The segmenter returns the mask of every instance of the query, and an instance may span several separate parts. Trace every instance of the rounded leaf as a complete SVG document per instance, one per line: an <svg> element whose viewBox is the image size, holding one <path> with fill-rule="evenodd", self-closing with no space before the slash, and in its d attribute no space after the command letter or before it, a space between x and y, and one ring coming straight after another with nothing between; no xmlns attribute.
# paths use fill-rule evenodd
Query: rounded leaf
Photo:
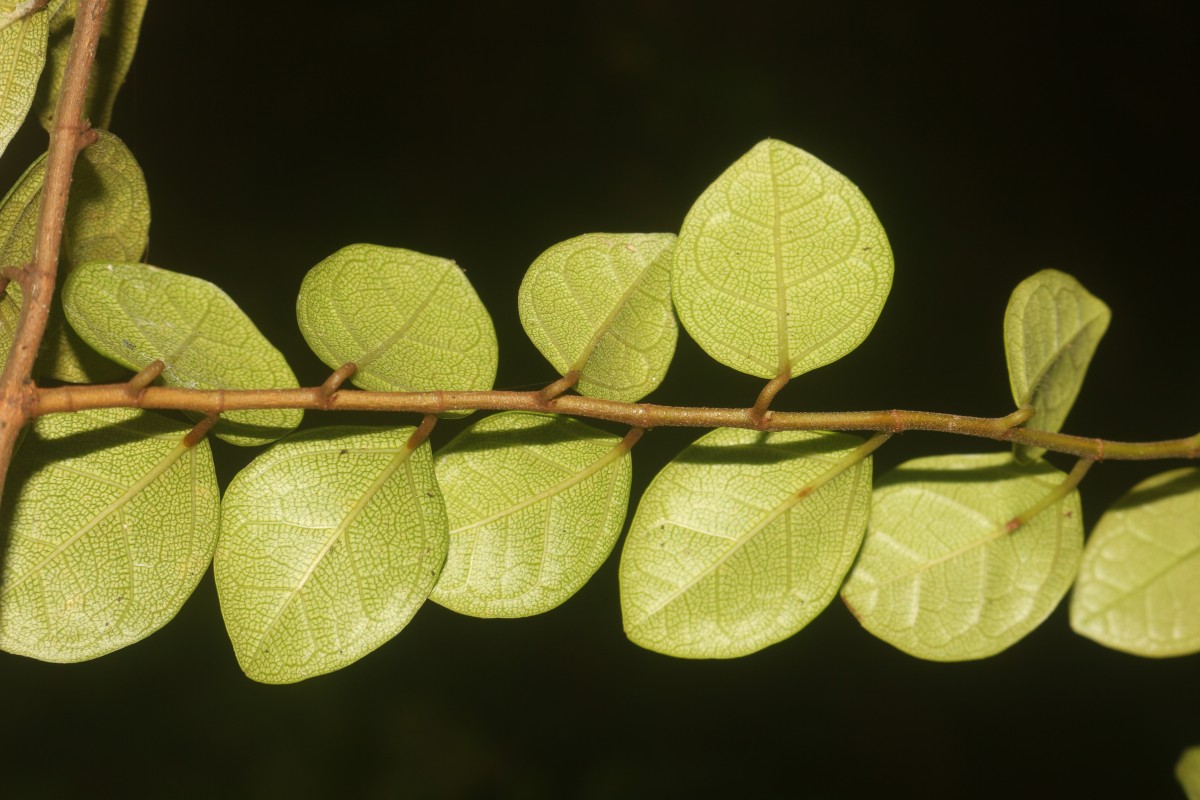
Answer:
<svg viewBox="0 0 1200 800"><path fill-rule="evenodd" d="M892 285L893 259L884 230L864 196L854 184L810 154L778 140L764 140L733 164L701 195L687 215L678 239L672 276L674 302L685 329L711 357L737 370L761 377L795 376L839 359L857 347L874 327Z"/></svg>
<svg viewBox="0 0 1200 800"><path fill-rule="evenodd" d="M1077 490L1013 530L1010 521L1048 496L1067 477L1043 462L1021 467L1007 454L929 456L907 462L878 479L867 534L860 555L842 591L843 599L868 632L916 657L939 661L979 659L1001 652L1031 632L1050 614L1072 584L1082 548L1082 523Z"/></svg>
<svg viewBox="0 0 1200 800"><path fill-rule="evenodd" d="M575 369L582 373L576 387L581 394L634 403L655 389L661 382L673 356L677 337L677 325L671 300L670 275L675 239L673 234L615 234L595 233L579 236L551 247L537 258L525 274L518 297L521 322L529 338L561 375Z"/></svg>
<svg viewBox="0 0 1200 800"><path fill-rule="evenodd" d="M749 654L793 635L819 614L835 596L860 546L869 510L871 461L854 453L863 440L845 434L817 432L760 433L748 430L717 429L697 440L658 473L641 499L622 553L620 568L621 602L626 635L638 645L669 655L697 658L724 658Z"/></svg>
<svg viewBox="0 0 1200 800"><path fill-rule="evenodd" d="M218 537L219 494L209 445L204 440L189 448L182 443L190 427L151 413L122 409L105 409L39 417L17 454L5 493L4 526L9 538L0 579L0 649L49 661L70 662L94 658L143 639L173 618L207 569Z"/></svg>
<svg viewBox="0 0 1200 800"><path fill-rule="evenodd" d="M1104 303L1085 290L1075 277L1047 268L1020 282L1011 296L1004 317L1004 338L1012 395L1018 407L1033 407L1037 413L1024 427L1053 432L1060 430L1079 392L1089 364L1111 318L1110 310ZM1046 451L1017 445L1016 452L1024 461L1038 458Z"/></svg>
<svg viewBox="0 0 1200 800"><path fill-rule="evenodd" d="M411 451L407 446L413 427L389 429L340 426L305 431L281 441L250 463L229 485L223 503L222 534L214 561L214 571L223 617L239 663L248 676L264 683L289 683L333 671L356 661L398 634L422 605L437 579L448 550L445 508L434 475L428 442Z"/></svg>
<svg viewBox="0 0 1200 800"><path fill-rule="evenodd" d="M1193 746L1184 751L1175 767L1175 775L1188 800L1200 800L1200 746Z"/></svg>
<svg viewBox="0 0 1200 800"><path fill-rule="evenodd" d="M40 11L31 12L34 3L25 3L11 11L0 14L0 156L23 122L31 106L46 58L48 30L48 14Z"/></svg>
<svg viewBox="0 0 1200 800"><path fill-rule="evenodd" d="M297 302L298 323L305 340L323 362L335 369L351 361L358 366L352 382L361 388L378 391L491 390L497 369L498 347L491 319L462 270L452 261L397 248L358 244L341 249L315 266L304 278Z"/></svg>
<svg viewBox="0 0 1200 800"><path fill-rule="evenodd" d="M1072 628L1078 633L1114 649L1144 656L1160 657L1184 655L1200 651L1200 468L1185 468L1156 475L1140 483L1102 516L1086 546L1070 608Z"/></svg>
<svg viewBox="0 0 1200 800"><path fill-rule="evenodd" d="M281 353L264 337L228 295L208 281L142 264L120 263L89 263L75 269L63 289L63 305L68 321L85 342L104 355L133 370L139 370L160 359L166 366L160 379L169 386L205 389L241 389L296 388L299 383ZM281 437L298 425L303 412L295 409L226 411L214 431L221 438L237 445L261 445Z"/></svg>
<svg viewBox="0 0 1200 800"><path fill-rule="evenodd" d="M474 424L441 450L435 458L436 475L445 497L451 541L445 566L430 599L457 612L482 617L519 617L541 613L562 604L587 582L609 555L624 525L632 474L628 444L574 419L546 414L516 411L491 415Z"/></svg>

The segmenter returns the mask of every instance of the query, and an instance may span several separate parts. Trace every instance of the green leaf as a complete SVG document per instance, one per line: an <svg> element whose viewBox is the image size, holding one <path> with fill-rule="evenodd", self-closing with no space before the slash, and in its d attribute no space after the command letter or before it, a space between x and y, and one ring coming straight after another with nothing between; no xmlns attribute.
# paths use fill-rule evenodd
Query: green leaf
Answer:
<svg viewBox="0 0 1200 800"><path fill-rule="evenodd" d="M447 552L447 525L444 505L436 482L428 442L411 451L405 444L415 428L384 429L341 426L311 430L287 438L253 460L230 484L223 503L222 534L213 566L223 616L240 665L249 677L265 683L289 683L329 672L354 662L398 634L422 605L437 579Z"/></svg>
<svg viewBox="0 0 1200 800"><path fill-rule="evenodd" d="M134 56L147 0L111 0L104 20L91 81L86 94L84 115L94 127L106 128L110 126L113 107ZM38 94L39 120L46 131L51 129L64 74L77 11L77 0L67 0L57 4L50 26L50 45L47 70Z"/></svg>
<svg viewBox="0 0 1200 800"><path fill-rule="evenodd" d="M1072 276L1047 268L1020 282L1011 296L1004 318L1004 338L1012 395L1018 407L1032 406L1037 414L1024 426L1032 429L1055 432L1061 428L1080 390L1086 371L1098 344L1109 324L1111 313L1106 305L1088 292ZM1023 461L1037 459L1046 451L1017 445L1016 452Z"/></svg>
<svg viewBox="0 0 1200 800"><path fill-rule="evenodd" d="M352 361L358 368L352 382L361 388L375 391L491 390L497 369L498 347L491 319L463 272L453 261L396 248L359 244L344 247L315 266L304 278L297 302L298 326L311 349L332 369Z"/></svg>
<svg viewBox="0 0 1200 800"><path fill-rule="evenodd" d="M629 445L577 420L548 414L514 411L488 416L471 426L436 454L435 471L444 495L450 528L450 548L445 567L430 599L455 611L482 617L522 617L545 612L563 603L588 581L612 551L624 523L631 481Z"/></svg>
<svg viewBox="0 0 1200 800"><path fill-rule="evenodd" d="M0 11L0 156L23 122L31 106L46 58L48 30L48 16L43 12L30 13L31 1Z"/></svg>
<svg viewBox="0 0 1200 800"><path fill-rule="evenodd" d="M593 234L583 235L553 246L536 259L523 278L518 297L521 322L528 336L561 375L576 369L582 374L576 387L581 394L635 403L658 386L665 374L675 350L677 327L671 301L670 272L675 240L673 234Z"/></svg>
<svg viewBox="0 0 1200 800"><path fill-rule="evenodd" d="M1071 604L1071 626L1078 633L1111 648L1143 656L1159 657L1184 655L1200 651L1200 468L1185 468L1159 474L1140 483L1102 516L1087 544Z"/></svg>
<svg viewBox="0 0 1200 800"><path fill-rule="evenodd" d="M890 290L894 260L884 231L864 196L849 180L806 152L778 140L764 140L732 165L702 194L688 214L679 235L672 276L674 301L685 330L716 360L739 371L762 377L795 376L839 359L857 347L872 330Z"/></svg>
<svg viewBox="0 0 1200 800"><path fill-rule="evenodd" d="M281 353L270 344L228 295L208 281L142 264L114 263L89 263L76 268L63 287L63 306L68 320L78 334L97 351L131 369L139 370L160 359L165 364L161 380L169 386L205 389L297 388L298 382ZM303 412L296 409L233 411L224 413L214 432L223 439L237 445L262 445L283 436L299 424Z"/></svg>
<svg viewBox="0 0 1200 800"><path fill-rule="evenodd" d="M1035 629L1058 604L1073 580L1083 544L1079 494L1077 490L1013 530L1009 522L1044 498L1067 477L1043 462L1021 467L1007 453L924 457L907 462L877 481L868 531L859 558L842 591L843 600L868 631L901 650L918 657L938 661L956 661L983 658L1001 652Z"/></svg>
<svg viewBox="0 0 1200 800"><path fill-rule="evenodd" d="M147 247L150 218L149 202L143 173L130 152L116 136L99 130L97 141L83 151L75 167L59 265L60 282L79 264L92 260L130 261L139 259ZM56 296L36 372L68 382L107 382L119 379L125 372L84 344L63 320L60 302ZM0 204L0 263L12 265L27 264L33 257L38 213L44 188L45 156L34 162ZM0 352L7 353L12 341L22 297L19 287L11 283L0 301Z"/></svg>
<svg viewBox="0 0 1200 800"><path fill-rule="evenodd" d="M1193 746L1184 751L1176 765L1175 772L1177 779L1184 791L1188 800L1200 800L1200 746Z"/></svg>
<svg viewBox="0 0 1200 800"><path fill-rule="evenodd" d="M861 542L869 510L872 462L854 449L863 443L855 437L827 432L758 433L750 430L716 429L689 446L654 478L641 499L623 550L620 567L621 601L626 634L638 645L669 655L697 658L728 658L752 653L795 634L825 608L837 592Z"/></svg>
<svg viewBox="0 0 1200 800"><path fill-rule="evenodd" d="M188 448L181 442L190 427L147 412L110 408L40 417L17 455L6 491L3 525L10 537L0 582L0 649L49 661L70 662L94 658L143 639L173 618L207 569L218 537L219 495L210 449L205 441Z"/></svg>

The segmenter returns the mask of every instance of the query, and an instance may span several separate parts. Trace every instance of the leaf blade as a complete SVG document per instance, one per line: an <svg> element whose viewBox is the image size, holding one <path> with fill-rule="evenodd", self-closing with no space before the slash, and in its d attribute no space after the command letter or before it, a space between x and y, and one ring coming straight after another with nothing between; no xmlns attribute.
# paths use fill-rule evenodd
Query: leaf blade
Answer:
<svg viewBox="0 0 1200 800"><path fill-rule="evenodd" d="M45 61L48 35L48 16L44 11L29 12L28 8L18 9L4 16L9 19L0 28L0 156L4 153L9 143L23 122L31 107Z"/></svg>

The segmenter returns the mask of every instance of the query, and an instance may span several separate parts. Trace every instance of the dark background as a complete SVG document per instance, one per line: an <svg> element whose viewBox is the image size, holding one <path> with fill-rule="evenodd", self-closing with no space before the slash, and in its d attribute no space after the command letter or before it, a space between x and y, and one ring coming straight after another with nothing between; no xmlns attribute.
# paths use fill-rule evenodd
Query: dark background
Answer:
<svg viewBox="0 0 1200 800"><path fill-rule="evenodd" d="M144 166L154 211L150 262L220 283L290 358L302 382L318 383L328 371L308 352L294 324L294 298L306 269L353 241L402 246L459 260L493 314L501 340L500 388L534 387L555 376L520 332L514 299L523 269L548 245L586 231L674 231L701 190L758 139L775 136L815 153L861 186L888 230L897 260L894 290L874 333L855 353L790 385L775 406L796 409L914 408L997 416L1011 409L1000 330L1007 295L1019 280L1046 266L1071 272L1113 308L1113 322L1066 430L1114 439L1172 438L1197 431L1195 126L1197 50L1191 3L1146 1L1117 8L1047 4L812 3L530 2L185 3L154 0L113 125ZM679 661L638 649L622 636L614 557L575 598L549 615L520 621L470 620L429 604L397 639L344 671L288 687L260 686L242 677L223 631L210 577L171 625L144 642L89 664L58 666L0 654L4 731L0 736L0 778L8 796L503 797L1181 797L1171 773L1181 749L1200 740L1200 655L1156 662L1111 652L1069 632L1064 606L1026 640L986 662L947 665L917 661L868 636L838 602L795 638L735 661ZM760 382L732 374L685 340L656 401L746 406ZM1135 481L1175 465L1110 463L1093 469L1082 489L1088 524ZM911 432L878 453L880 470L919 454L996 449L991 443ZM635 493L695 432L653 431L635 451ZM45 142L30 129L10 149L2 174L9 183ZM254 453L221 445L217 455L227 478Z"/></svg>

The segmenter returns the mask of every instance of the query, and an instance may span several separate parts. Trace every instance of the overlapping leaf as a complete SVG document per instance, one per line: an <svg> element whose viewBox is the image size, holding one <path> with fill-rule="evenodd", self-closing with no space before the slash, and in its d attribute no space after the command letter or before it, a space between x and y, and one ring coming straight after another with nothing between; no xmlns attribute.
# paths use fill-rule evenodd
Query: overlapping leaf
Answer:
<svg viewBox="0 0 1200 800"><path fill-rule="evenodd" d="M130 261L139 259L147 247L150 211L144 175L130 152L116 136L99 130L97 141L83 151L75 167L60 256L59 275L61 281L77 265L90 260ZM18 266L29 262L33 256L38 212L44 188L45 156L34 162L0 204L0 264ZM104 382L118 379L124 371L85 345L63 321L60 305L56 297L37 367L38 372L60 380L74 382ZM0 296L0 353L7 354L19 314L22 293L16 284L10 284L5 294Z"/></svg>
<svg viewBox="0 0 1200 800"><path fill-rule="evenodd" d="M686 217L678 238L672 277L674 302L685 329L708 354L725 365L756 376L797 375L841 358L864 341L877 320L892 284L893 260L885 232L864 196L850 181L808 153L778 140L765 140L733 164L699 198Z"/></svg>
<svg viewBox="0 0 1200 800"><path fill-rule="evenodd" d="M104 20L92 75L85 100L84 115L94 127L109 128L114 103L132 62L148 0L111 0ZM43 127L49 130L53 124L55 110L62 83L77 11L77 0L60 0L51 4L50 43L47 69L38 96L38 116Z"/></svg>
<svg viewBox="0 0 1200 800"><path fill-rule="evenodd" d="M1079 495L1076 491L1013 530L1009 522L1047 497L1066 477L1042 461L1022 468L1004 453L924 457L909 461L879 479L875 488L870 522L862 550L842 592L843 599L869 632L909 654L932 660L951 661L983 658L1001 652L1037 627L1060 601L1072 582L1083 545Z"/></svg>
<svg viewBox="0 0 1200 800"><path fill-rule="evenodd" d="M352 382L365 389L382 391L487 390L492 387L497 367L498 347L491 319L462 270L452 261L397 248L360 244L345 247L318 264L305 277L298 297L297 316L301 331L312 350L332 369L351 361L358 366Z"/></svg>
<svg viewBox="0 0 1200 800"><path fill-rule="evenodd" d="M425 601L439 574L447 552L446 512L434 475L429 444L411 450L405 445L414 429L332 427L303 432L278 443L239 473L227 490L223 506L223 532L213 566L223 615L240 665L250 678L269 683L293 682L341 668L374 650L401 630Z"/></svg>
<svg viewBox="0 0 1200 800"><path fill-rule="evenodd" d="M544 612L564 602L587 582L611 552L624 523L630 487L631 469L627 445L577 420L551 415L515 411L488 416L462 433L436 455L435 471L445 497L450 529L450 546L446 566L430 598L457 612L485 617L520 617Z"/></svg>
<svg viewBox="0 0 1200 800"><path fill-rule="evenodd" d="M670 655L699 658L732 657L748 654L795 634L817 615L836 594L861 542L869 510L872 462L854 452L862 442L855 437L827 432L758 433L746 430L718 429L698 439L660 472L643 494L623 550L620 568L622 610L626 634L638 645Z"/></svg>
<svg viewBox="0 0 1200 800"><path fill-rule="evenodd" d="M1036 430L1059 431L1080 390L1087 368L1111 318L1109 307L1088 292L1072 276L1047 268L1020 282L1011 296L1004 318L1004 338L1012 395L1018 407L1032 406L1037 413L1025 426ZM1041 457L1045 450L1017 445L1016 452L1023 461Z"/></svg>
<svg viewBox="0 0 1200 800"><path fill-rule="evenodd" d="M1115 649L1145 656L1159 657L1182 655L1200 651L1200 469L1188 468L1163 473L1143 481L1103 515L1086 546L1071 604L1071 626L1077 632Z"/></svg>
<svg viewBox="0 0 1200 800"><path fill-rule="evenodd" d="M210 564L218 533L219 497L211 454L206 441L187 448L181 443L189 427L150 413L112 409L40 417L18 454L5 494L4 525L9 537L0 584L0 649L49 661L77 661L96 657L144 638L173 618Z"/></svg>
<svg viewBox="0 0 1200 800"><path fill-rule="evenodd" d="M581 394L628 402L638 401L661 383L673 355L678 333L671 299L670 272L675 240L672 234L594 234L583 235L553 246L537 258L526 273L518 295L520 318L527 334L540 351L562 375L573 369L582 372L576 387Z"/></svg>
<svg viewBox="0 0 1200 800"><path fill-rule="evenodd" d="M89 345L106 356L131 369L139 370L158 360L165 362L162 380L169 386L206 389L295 388L299 384L281 353L268 342L230 297L214 285L201 279L141 264L100 262L81 265L70 276L63 289L63 305L69 323ZM283 436L298 425L303 412L296 409L234 411L224 413L214 432L228 442L241 445L261 445Z"/></svg>
<svg viewBox="0 0 1200 800"><path fill-rule="evenodd" d="M0 14L0 156L24 120L31 106L46 58L48 30L48 14L44 11L32 11L33 2L23 2Z"/></svg>

